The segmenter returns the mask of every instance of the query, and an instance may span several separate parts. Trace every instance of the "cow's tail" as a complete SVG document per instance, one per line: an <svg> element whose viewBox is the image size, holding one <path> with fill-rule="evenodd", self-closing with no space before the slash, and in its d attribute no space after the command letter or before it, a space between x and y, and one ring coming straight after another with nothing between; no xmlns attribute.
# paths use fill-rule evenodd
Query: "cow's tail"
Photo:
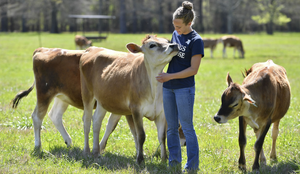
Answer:
<svg viewBox="0 0 300 174"><path fill-rule="evenodd" d="M16 109L19 103L19 102L22 98L27 96L33 89L35 85L35 80L34 82L30 88L26 90L24 90L18 93L11 102L13 110L14 109Z"/></svg>

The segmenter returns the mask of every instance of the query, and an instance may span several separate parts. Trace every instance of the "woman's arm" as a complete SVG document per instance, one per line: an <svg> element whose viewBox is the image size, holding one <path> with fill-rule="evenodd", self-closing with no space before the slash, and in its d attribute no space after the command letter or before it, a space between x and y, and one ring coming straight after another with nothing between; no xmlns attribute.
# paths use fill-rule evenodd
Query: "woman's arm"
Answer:
<svg viewBox="0 0 300 174"><path fill-rule="evenodd" d="M161 83L174 79L179 79L189 77L197 74L201 61L202 55L200 54L196 54L198 55L194 55L191 60L191 65L190 67L183 70L179 72L175 73L161 73L156 77L157 81L161 82Z"/></svg>

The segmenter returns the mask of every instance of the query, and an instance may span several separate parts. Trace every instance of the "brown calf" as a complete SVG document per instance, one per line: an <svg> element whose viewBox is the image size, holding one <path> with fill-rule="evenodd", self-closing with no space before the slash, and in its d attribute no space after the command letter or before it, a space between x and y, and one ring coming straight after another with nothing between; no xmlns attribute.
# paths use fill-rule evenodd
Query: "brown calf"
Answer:
<svg viewBox="0 0 300 174"><path fill-rule="evenodd" d="M29 89L18 93L12 101L12 107L16 108L20 100L31 92L36 85L36 91L37 101L35 109L32 116L34 126L35 142L35 148L40 149L41 145L40 132L42 123L51 102L54 98L53 106L48 114L51 120L62 136L67 146L71 146L72 141L63 124L62 119L63 113L68 109L66 108L70 105L83 110L83 106L81 94L80 76L79 67L79 60L84 51L68 50L57 48L39 48L34 51L33 58L33 69L35 77L35 82ZM122 115L111 114L108 121L106 130L100 144L101 150L102 152L105 148L106 143L109 136L116 126ZM132 119L130 114L126 118L130 126L131 132L135 133L135 128L131 125Z"/></svg>
<svg viewBox="0 0 300 174"><path fill-rule="evenodd" d="M227 78L228 87L224 92L222 96L222 104L218 112L214 117L215 121L219 123L225 123L229 120L239 117L239 143L240 149L239 168L246 171L246 161L244 151L246 144L246 128L247 124L253 128L257 138L254 146L255 154L255 159L252 168L254 170L259 169L259 158L262 163L266 163L266 159L263 152L263 143L266 135L270 127L271 123L273 123L272 137L273 141L270 157L272 159L276 159L276 140L280 129L278 129L280 120L286 113L290 104L290 87L288 79L286 75L286 70L281 66L274 64L272 60L268 60L267 62L254 64L246 73L247 76L245 78L242 85L236 84L232 80L228 73Z"/></svg>
<svg viewBox="0 0 300 174"><path fill-rule="evenodd" d="M220 39L222 39L223 45L223 58L226 57L227 57L226 51L226 47L234 47L233 57L235 57L235 50L237 49L239 53L240 57L240 58L244 58L245 51L244 50L242 42L238 37L234 36L224 36Z"/></svg>
<svg viewBox="0 0 300 174"><path fill-rule="evenodd" d="M216 48L217 44L220 42L222 42L222 40L220 39L203 38L202 39L204 44L204 48L210 48L211 56L212 59L213 57L213 52Z"/></svg>
<svg viewBox="0 0 300 174"><path fill-rule="evenodd" d="M75 41L76 49L81 49L81 50L86 48L92 46L92 41L87 39L86 37L78 35L75 36Z"/></svg>
<svg viewBox="0 0 300 174"><path fill-rule="evenodd" d="M162 102L162 84L157 81L155 77L161 72L165 66L178 52L178 45L169 43L166 39L158 38L154 36L146 36L141 47L133 43L127 44L127 49L133 53L120 52L103 48L91 47L87 49L80 59L80 71L82 91L82 96L84 107L84 130L85 138L84 153L90 153L89 142L89 135L91 123L91 119L93 119L93 133L94 137L93 146L93 154L97 155L99 152L99 133L102 121L107 111L120 115L132 115L134 128L135 126L137 144L136 148L137 152L137 163L143 162L143 144L145 140L145 133L143 127L143 117L154 120L157 127L158 138L161 145L161 156L164 161L166 157L165 139L166 133L166 122ZM97 105L94 115L92 113L95 101Z"/></svg>

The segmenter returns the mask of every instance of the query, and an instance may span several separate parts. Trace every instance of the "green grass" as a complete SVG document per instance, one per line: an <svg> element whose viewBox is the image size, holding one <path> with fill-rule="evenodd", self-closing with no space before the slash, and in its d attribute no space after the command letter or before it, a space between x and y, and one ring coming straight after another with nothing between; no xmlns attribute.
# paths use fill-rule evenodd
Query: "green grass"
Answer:
<svg viewBox="0 0 300 174"><path fill-rule="evenodd" d="M98 158L84 157L82 153L84 136L83 134L82 111L70 106L63 117L65 127L72 138L73 146L69 148L66 147L60 134L46 115L41 133L42 147L42 153L34 153L34 136L31 115L36 103L35 91L23 99L16 110L12 110L9 104L12 98L21 90L28 89L34 80L32 69L32 54L35 49L41 46L46 47L55 47L69 49L75 49L73 33L56 34L42 33L40 46L38 33L0 33L0 121L0 173L172 173L168 170L167 163L162 162L155 155L159 146L157 138L156 128L154 123L144 119L146 141L144 145L145 163L139 167L135 162L135 144L125 118L121 119L117 127L109 139L105 153ZM267 158L267 166L261 166L261 173L300 173L300 119L299 115L300 107L300 81L299 77L300 71L300 33L276 33L272 36L257 33L252 35L242 34L236 35L242 39L246 53L244 59L232 58L233 49L227 49L228 58L222 59L222 45L218 45L214 53L214 58L210 58L210 51L205 49L205 57L201 63L200 69L196 77L196 96L194 113L194 124L199 143L200 159L200 173L242 173L238 168L239 147L238 142L238 119L233 120L226 124L219 125L213 120L213 116L218 110L220 106L220 97L226 87L225 78L228 71L235 82L241 84L243 79L241 72L246 68L250 68L255 62L264 62L271 58L275 63L285 67L291 84L292 94L290 109L280 123L280 132L277 142L277 149L278 163L271 163L269 157L271 146L271 139L270 130L266 137L264 145L264 151ZM92 45L118 50L126 51L125 45L130 42L139 44L146 34L110 34L107 40L100 42L96 42ZM253 146L256 139L252 129L248 125L247 132L246 156L248 173L251 173L251 169L254 158ZM101 138L104 133L107 121L106 117L101 128ZM183 165L186 161L186 149L182 147ZM219 37L222 35L202 34L203 37ZM159 34L159 36L170 39L171 34ZM92 146L92 132L89 139Z"/></svg>

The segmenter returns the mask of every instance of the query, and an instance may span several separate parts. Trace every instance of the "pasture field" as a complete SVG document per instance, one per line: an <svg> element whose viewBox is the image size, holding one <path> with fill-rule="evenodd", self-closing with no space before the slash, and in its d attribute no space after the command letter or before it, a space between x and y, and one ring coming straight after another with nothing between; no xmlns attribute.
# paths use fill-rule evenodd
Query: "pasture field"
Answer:
<svg viewBox="0 0 300 174"><path fill-rule="evenodd" d="M36 102L35 90L20 102L16 110L10 109L10 102L18 92L29 88L35 80L32 69L32 55L34 50L40 46L70 49L75 49L74 39L75 33L68 33L56 34L42 33L40 37L41 45L37 33L0 33L0 173L149 173L153 174L160 173L171 173L166 162L162 162L157 155L160 149L154 122L144 119L144 125L146 136L144 147L145 162L139 166L135 163L135 144L125 118L121 119L117 127L110 137L105 152L97 158L83 156L82 151L84 143L83 124L82 119L83 111L70 106L63 117L65 127L72 138L73 146L67 148L60 134L47 116L45 116L41 133L42 149L41 153L34 153L34 135L31 114L34 109ZM251 67L254 63L266 61L271 58L275 63L285 67L292 89L291 105L287 113L280 123L280 131L277 141L277 152L278 162L270 162L269 156L271 148L271 131L269 130L264 143L264 151L267 158L267 166L261 165L260 173L300 173L300 56L300 33L276 33L272 36L258 33L254 34L237 34L243 42L246 53L245 59L233 58L233 48L227 49L228 58L222 58L222 44L218 45L214 53L214 58L210 58L210 50L205 48L205 57L201 63L200 69L196 77L196 90L194 114L194 125L199 142L200 162L200 173L242 173L238 168L239 147L238 142L238 119L234 119L228 123L220 125L213 120L213 116L219 110L221 95L227 86L225 82L227 72L229 72L234 82L241 84L243 80L242 71ZM100 42L96 42L92 45L123 51L126 51L125 44L131 42L139 44L146 34L110 34L107 40ZM248 125L247 130L247 137L246 156L248 173L252 173L251 170L254 159L254 151L253 147L256 139L252 129ZM108 116L107 115L101 128L100 139L104 133ZM209 37L216 38L223 35L217 34L201 34L202 37ZM183 160L182 167L186 161L186 150L183 146L182 151ZM170 38L172 34L158 34L158 36ZM90 136L90 145L92 145L92 130Z"/></svg>

